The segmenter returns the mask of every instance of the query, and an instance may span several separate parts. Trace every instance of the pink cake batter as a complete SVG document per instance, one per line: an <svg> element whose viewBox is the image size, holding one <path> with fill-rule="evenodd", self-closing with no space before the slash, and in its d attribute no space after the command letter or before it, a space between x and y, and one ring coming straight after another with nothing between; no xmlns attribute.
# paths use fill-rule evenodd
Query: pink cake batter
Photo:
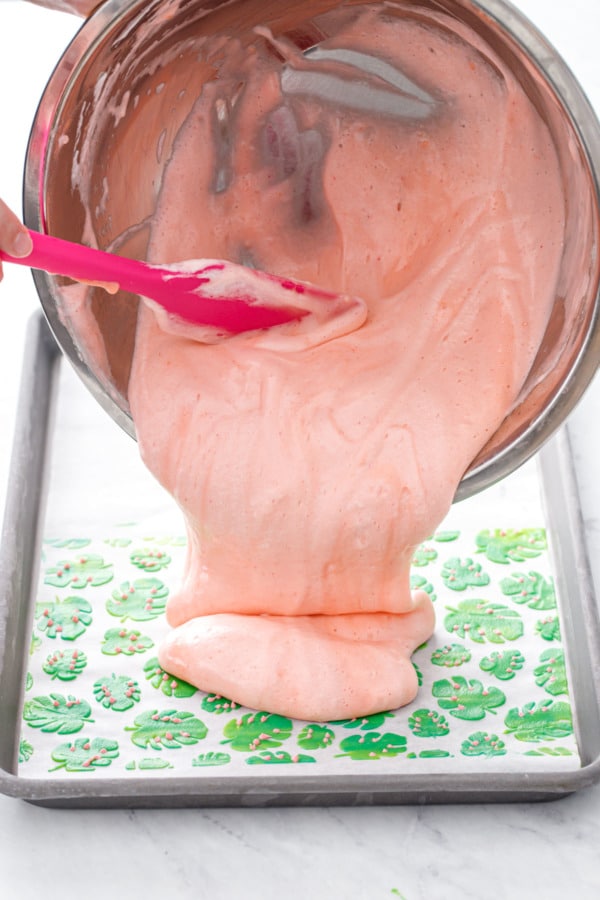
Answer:
<svg viewBox="0 0 600 900"><path fill-rule="evenodd" d="M188 526L189 552L182 587L169 601L168 618L173 628L160 650L160 664L178 677L252 707L315 721L363 715L409 703L418 689L409 654L432 634L435 616L427 594L409 591L409 570L415 546L430 536L446 514L465 469L514 404L536 354L552 308L563 240L565 204L557 159L548 131L511 73L481 40L443 14L398 5L347 8L315 19L301 47L321 41L318 53L303 53L283 36L257 30L244 41L217 36L202 48L208 80L178 137L158 197L149 257L159 263L203 256L230 259L364 298L369 309L366 323L350 333L302 349L282 332L251 333L209 346L161 325L150 307L141 309L129 397L143 460L182 508Z"/></svg>

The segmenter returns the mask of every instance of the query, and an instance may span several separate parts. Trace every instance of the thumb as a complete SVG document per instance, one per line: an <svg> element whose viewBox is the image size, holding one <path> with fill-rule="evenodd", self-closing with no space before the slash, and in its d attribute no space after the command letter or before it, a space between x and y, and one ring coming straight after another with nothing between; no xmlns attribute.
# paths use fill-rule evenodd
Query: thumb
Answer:
<svg viewBox="0 0 600 900"><path fill-rule="evenodd" d="M5 253L19 258L27 256L32 251L33 247L31 238L27 230L17 217L0 198L0 247Z"/></svg>

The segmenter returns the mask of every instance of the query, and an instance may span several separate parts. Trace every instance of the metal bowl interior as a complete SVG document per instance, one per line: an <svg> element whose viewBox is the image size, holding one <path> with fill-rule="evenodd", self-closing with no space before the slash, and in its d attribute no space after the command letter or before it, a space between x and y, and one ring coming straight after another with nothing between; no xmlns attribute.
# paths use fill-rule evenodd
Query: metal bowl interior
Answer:
<svg viewBox="0 0 600 900"><path fill-rule="evenodd" d="M290 33L303 21L338 4L340 0L261 0L109 0L85 23L60 60L46 87L33 125L26 162L24 196L25 220L30 227L141 259L145 258L150 221L174 139L202 88L204 75L197 61L197 38L223 29L235 33L265 23L277 33ZM507 475L531 457L564 420L594 376L600 356L599 294L600 126L580 87L560 57L530 23L504 0L418 0L415 6L440 8L470 25L510 66L552 133L563 174L567 220L566 237L554 308L541 348L517 404L468 469L459 486L455 499L462 499ZM36 272L36 285L47 318L60 346L96 398L120 426L136 437L126 396L134 343L138 300L121 294L112 297L99 289L92 289L92 307L105 352L94 358L88 354L74 324L60 313L61 279ZM128 202L112 203L113 197L126 197ZM81 177L83 169L94 174L86 180Z"/></svg>

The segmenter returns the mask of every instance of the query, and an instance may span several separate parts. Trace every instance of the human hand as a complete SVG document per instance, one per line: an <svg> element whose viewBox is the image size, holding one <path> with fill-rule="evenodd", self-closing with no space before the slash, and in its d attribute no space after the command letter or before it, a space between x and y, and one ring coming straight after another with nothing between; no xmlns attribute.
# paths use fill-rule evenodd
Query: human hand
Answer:
<svg viewBox="0 0 600 900"><path fill-rule="evenodd" d="M32 242L27 230L14 213L8 208L4 202L0 199L0 249L11 256L20 257L25 257L32 251ZM0 265L0 281L2 278L3 273L1 262Z"/></svg>

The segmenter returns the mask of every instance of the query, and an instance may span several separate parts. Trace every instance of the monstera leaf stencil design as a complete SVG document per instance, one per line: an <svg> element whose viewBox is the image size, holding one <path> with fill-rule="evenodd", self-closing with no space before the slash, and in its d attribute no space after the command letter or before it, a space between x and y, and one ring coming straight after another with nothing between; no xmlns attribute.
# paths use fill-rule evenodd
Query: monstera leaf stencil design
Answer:
<svg viewBox="0 0 600 900"><path fill-rule="evenodd" d="M89 538L79 539L72 538L70 539L46 539L44 543L55 548L69 550L80 550L88 546L91 542Z"/></svg>
<svg viewBox="0 0 600 900"><path fill-rule="evenodd" d="M406 737L397 734L389 733L367 732L363 734L355 734L343 739L340 743L340 748L343 752L335 755L339 757L348 757L354 760L370 760L396 756L406 752Z"/></svg>
<svg viewBox="0 0 600 900"><path fill-rule="evenodd" d="M150 621L164 613L169 590L160 580L153 578L141 578L131 583L127 581L120 584L119 589L113 591L111 597L106 604L107 611L124 622L130 619L134 621Z"/></svg>
<svg viewBox="0 0 600 900"><path fill-rule="evenodd" d="M506 733L514 735L517 740L531 742L538 742L566 737L573 733L572 715L570 706L567 702L554 700L549 698L539 702L529 702L519 709L515 708L511 709L505 719Z"/></svg>
<svg viewBox="0 0 600 900"><path fill-rule="evenodd" d="M293 726L291 720L282 716L265 712L258 712L254 713L248 713L237 719L232 719L226 724L223 732L225 739L222 743L227 744L236 751L255 751L259 749L278 747L291 736Z"/></svg>
<svg viewBox="0 0 600 900"><path fill-rule="evenodd" d="M532 528L518 531L497 529L493 531L485 530L480 532L475 539L478 551L485 553L489 561L505 565L509 564L511 561L520 563L532 558L539 557L541 553L547 549L547 541L545 529Z"/></svg>
<svg viewBox="0 0 600 900"><path fill-rule="evenodd" d="M46 569L45 580L46 584L62 588L69 586L75 589L100 586L113 579L113 567L111 563L106 563L101 556L90 554L76 559L60 561L57 566Z"/></svg>
<svg viewBox="0 0 600 900"><path fill-rule="evenodd" d="M461 753L466 756L475 757L483 756L488 758L507 755L507 751L505 743L496 735L485 732L478 731L468 737L461 745Z"/></svg>
<svg viewBox="0 0 600 900"><path fill-rule="evenodd" d="M239 708L240 704L228 698L215 694L208 694L203 697L201 705L203 710L215 714L219 715L224 713L233 711Z"/></svg>
<svg viewBox="0 0 600 900"><path fill-rule="evenodd" d="M59 764L49 771L63 768L69 772L92 772L96 769L106 767L119 755L118 742L114 740L98 737L93 739L85 738L76 739L74 742L61 744L51 754L53 760Z"/></svg>
<svg viewBox="0 0 600 900"><path fill-rule="evenodd" d="M483 658L480 662L480 666L481 670L493 675L500 680L510 680L514 678L517 671L521 670L526 660L518 649L501 652L497 651Z"/></svg>
<svg viewBox="0 0 600 900"><path fill-rule="evenodd" d="M169 697L174 697L178 699L193 696L197 691L196 687L167 673L160 665L156 656L145 663L144 670L145 676L155 688L160 689L162 693Z"/></svg>
<svg viewBox="0 0 600 900"><path fill-rule="evenodd" d="M162 711L152 710L145 712L136 718L133 726L127 726L124 730L132 732L131 738L134 744L139 747L156 750L169 749L178 749L183 746L196 744L205 737L208 731L206 725L189 711L179 711L170 709Z"/></svg>
<svg viewBox="0 0 600 900"><path fill-rule="evenodd" d="M231 757L229 754L222 752L209 751L208 753L200 754L192 760L192 766L197 767L215 767L229 764L231 761Z"/></svg>
<svg viewBox="0 0 600 900"><path fill-rule="evenodd" d="M409 727L415 736L423 738L433 738L447 735L450 729L447 721L444 716L434 710L424 708L417 710L409 717L408 722Z"/></svg>
<svg viewBox="0 0 600 900"><path fill-rule="evenodd" d="M123 627L110 629L106 631L101 649L103 654L113 656L121 655L128 656L142 653L154 646L152 639L142 634L140 631L128 629Z"/></svg>
<svg viewBox="0 0 600 900"><path fill-rule="evenodd" d="M286 751L263 751L257 755L248 757L245 762L250 765L271 764L287 764L310 763L316 763L316 758L305 754L296 754L292 755Z"/></svg>
<svg viewBox="0 0 600 900"><path fill-rule="evenodd" d="M23 717L29 726L39 729L43 732L65 735L78 732L87 724L93 722L91 718L91 707L85 700L77 699L70 695L66 697L61 694L53 693L48 696L39 696L25 702L23 710Z"/></svg>
<svg viewBox="0 0 600 900"><path fill-rule="evenodd" d="M125 675L112 675L96 680L93 689L95 698L104 708L119 712L125 711L133 707L140 699L140 689L138 683L133 679Z"/></svg>
<svg viewBox="0 0 600 900"><path fill-rule="evenodd" d="M453 717L466 720L480 720L489 712L494 713L496 708L506 703L506 695L496 687L484 687L482 683L476 679L467 679L461 676L455 676L451 679L444 679L433 683L432 692L442 709L448 710Z"/></svg>
<svg viewBox="0 0 600 900"><path fill-rule="evenodd" d="M453 643L434 650L431 656L431 660L432 664L448 668L457 667L469 662L471 658L471 653L469 649L460 644Z"/></svg>
<svg viewBox="0 0 600 900"><path fill-rule="evenodd" d="M412 573L410 577L410 587L412 591L421 590L428 594L432 602L435 602L437 598L433 584L427 580L424 576Z"/></svg>
<svg viewBox="0 0 600 900"><path fill-rule="evenodd" d="M438 558L438 551L434 548L428 545L421 545L415 550L411 565L418 567L425 567Z"/></svg>
<svg viewBox="0 0 600 900"><path fill-rule="evenodd" d="M153 548L144 548L132 551L130 558L131 563L138 568L150 573L157 572L169 566L171 562L171 557L162 550Z"/></svg>
<svg viewBox="0 0 600 900"><path fill-rule="evenodd" d="M515 602L536 610L550 610L556 608L556 595L554 585L551 581L544 578L540 573L533 572L527 574L515 573L501 580L500 584L503 595L510 597Z"/></svg>
<svg viewBox="0 0 600 900"><path fill-rule="evenodd" d="M43 671L53 679L57 678L61 681L73 681L83 671L87 664L87 657L84 652L74 648L73 650L64 652L59 650L49 655L43 665Z"/></svg>
<svg viewBox="0 0 600 900"><path fill-rule="evenodd" d="M456 609L448 607L449 612L444 621L444 625L449 632L462 638L469 637L473 642L482 643L487 640L493 643L501 643L518 639L523 635L524 626L519 612L501 604L492 603L481 599L472 598L462 601Z"/></svg>
<svg viewBox="0 0 600 900"><path fill-rule="evenodd" d="M475 587L479 588L487 586L490 581L490 576L483 572L480 564L474 562L470 557L463 560L457 557L452 557L445 562L442 569L441 576L446 587L454 591L463 591L470 587Z"/></svg>
<svg viewBox="0 0 600 900"><path fill-rule="evenodd" d="M36 615L38 619L38 630L42 631L49 637L53 639L58 637L69 641L74 640L84 634L87 627L92 623L92 606L87 600L81 597L69 596L62 600L58 598L54 601L43 604L38 604L36 608Z"/></svg>
<svg viewBox="0 0 600 900"><path fill-rule="evenodd" d="M338 720L331 723L331 724L343 727L347 729L358 728L362 730L371 731L375 730L383 726L388 718L393 718L394 714L389 711L379 713L375 713L364 717Z"/></svg>
<svg viewBox="0 0 600 900"><path fill-rule="evenodd" d="M536 622L536 633L543 639L547 641L560 641L561 637L560 622L558 616L548 616Z"/></svg>
<svg viewBox="0 0 600 900"><path fill-rule="evenodd" d="M303 749L310 750L323 749L329 747L335 739L335 732L326 726L317 724L309 724L303 728L298 737L298 745Z"/></svg>
<svg viewBox="0 0 600 900"><path fill-rule="evenodd" d="M544 688L548 693L554 696L568 693L568 687L564 651L558 649L548 649L541 654L539 664L534 671L537 685Z"/></svg>

